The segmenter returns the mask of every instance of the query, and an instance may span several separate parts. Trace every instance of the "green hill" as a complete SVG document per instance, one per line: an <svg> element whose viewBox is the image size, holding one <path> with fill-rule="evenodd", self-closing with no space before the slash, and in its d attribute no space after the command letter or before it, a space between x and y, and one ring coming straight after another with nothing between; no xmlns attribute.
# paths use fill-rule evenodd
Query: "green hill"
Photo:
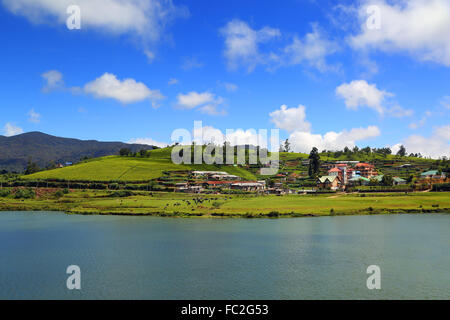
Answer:
<svg viewBox="0 0 450 320"><path fill-rule="evenodd" d="M177 165L172 163L171 156L171 148L166 148L149 151L149 157L131 157L111 156L98 158L85 161L72 166L51 170L43 171L22 177L25 179L36 180L52 180L89 181L146 181L156 179L163 176L163 172L168 171L200 170L223 171L236 175L248 180L257 180L255 175L241 167L229 166L203 165Z"/></svg>
<svg viewBox="0 0 450 320"><path fill-rule="evenodd" d="M123 181L134 182L154 180L163 176L165 172L199 170L224 171L241 177L247 180L257 180L264 177L258 176L258 166L202 165L175 165L171 159L171 148L149 150L145 156L109 156L87 160L71 166L58 169L43 171L23 177L23 179L36 180L104 181ZM320 153L321 163L325 166L338 160L352 160L373 163L380 174L389 174L406 178L412 175L417 175L424 171L431 169L437 169L444 164L436 160L412 157L401 157L393 155L367 154L362 153L336 156L332 153ZM307 154L282 152L280 156L280 172L299 174L303 179L307 179L308 165L305 161L309 158ZM326 169L322 168L319 175L326 174ZM314 183L314 179L309 182Z"/></svg>

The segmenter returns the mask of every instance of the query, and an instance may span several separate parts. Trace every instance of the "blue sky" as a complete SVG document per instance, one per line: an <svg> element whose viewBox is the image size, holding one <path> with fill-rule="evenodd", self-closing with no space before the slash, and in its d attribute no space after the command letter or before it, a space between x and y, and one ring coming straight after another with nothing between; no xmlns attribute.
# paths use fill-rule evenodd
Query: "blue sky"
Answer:
<svg viewBox="0 0 450 320"><path fill-rule="evenodd" d="M308 151L313 145L323 149L340 149L346 146L397 147L403 143L409 152L417 152L434 157L450 155L450 0L342 1L338 6L335 1L290 0L280 1L229 1L100 0L88 1L0 0L0 40L3 45L0 52L2 112L0 126L5 136L31 131L40 131L59 136L108 141L133 141L164 144L169 143L172 130L179 128L192 129L194 120L201 120L210 132L228 129L280 129L281 139L290 138L295 151ZM71 4L79 5L81 15L81 30L68 30L66 9ZM376 5L375 15L366 12L369 5ZM241 138L252 136L249 132L236 133ZM368 28L368 18L373 23L374 29ZM424 17L419 23L416 16Z"/></svg>

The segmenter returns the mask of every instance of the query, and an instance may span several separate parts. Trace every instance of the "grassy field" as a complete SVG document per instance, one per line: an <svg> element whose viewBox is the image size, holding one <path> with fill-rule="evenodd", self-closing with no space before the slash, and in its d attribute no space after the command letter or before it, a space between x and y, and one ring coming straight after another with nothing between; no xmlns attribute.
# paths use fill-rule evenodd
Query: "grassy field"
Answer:
<svg viewBox="0 0 450 320"><path fill-rule="evenodd" d="M310 216L372 214L401 213L450 212L450 193L446 192L439 193L381 194L305 195L273 196L239 195L197 195L173 193L135 192L128 197L118 197L111 191L73 191L57 199L50 193L38 199L24 199L0 198L0 210L18 211L23 210L45 210L64 211L68 213L89 214L148 215L189 217L190 216L213 217L293 217Z"/></svg>
<svg viewBox="0 0 450 320"><path fill-rule="evenodd" d="M113 156L109 156L86 161L69 167L39 172L31 175L23 176L23 179L38 180L54 179L76 181L146 181L155 179L161 177L165 171L200 170L223 171L236 175L248 180L256 180L256 177L251 173L240 167L228 166L202 165L177 165L172 163L170 159L154 157L146 158L140 158Z"/></svg>

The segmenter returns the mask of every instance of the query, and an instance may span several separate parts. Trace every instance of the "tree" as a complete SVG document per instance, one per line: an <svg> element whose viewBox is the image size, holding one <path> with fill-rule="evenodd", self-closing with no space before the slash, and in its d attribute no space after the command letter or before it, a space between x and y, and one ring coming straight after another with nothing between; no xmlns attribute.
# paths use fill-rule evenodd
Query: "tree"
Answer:
<svg viewBox="0 0 450 320"><path fill-rule="evenodd" d="M320 156L316 147L314 147L310 153L309 158L309 167L308 172L310 177L314 176L315 175L319 172L320 166Z"/></svg>
<svg viewBox="0 0 450 320"><path fill-rule="evenodd" d="M140 156L143 157L146 155L147 151L145 149L141 149L139 152Z"/></svg>
<svg viewBox="0 0 450 320"><path fill-rule="evenodd" d="M391 175L384 175L381 181L382 185L387 186L393 186L394 181Z"/></svg>
<svg viewBox="0 0 450 320"><path fill-rule="evenodd" d="M131 154L131 150L128 148L121 148L119 152L119 155L122 156L127 156Z"/></svg>
<svg viewBox="0 0 450 320"><path fill-rule="evenodd" d="M398 150L397 155L402 156L400 157L404 157L406 154L406 148L402 145L401 144L399 151Z"/></svg>
<svg viewBox="0 0 450 320"><path fill-rule="evenodd" d="M286 139L284 143L284 152L289 152L291 148L290 149L290 144L288 139Z"/></svg>
<svg viewBox="0 0 450 320"><path fill-rule="evenodd" d="M40 169L36 163L32 161L31 156L28 160L27 167L25 173L26 175L35 173L39 171L40 171Z"/></svg>

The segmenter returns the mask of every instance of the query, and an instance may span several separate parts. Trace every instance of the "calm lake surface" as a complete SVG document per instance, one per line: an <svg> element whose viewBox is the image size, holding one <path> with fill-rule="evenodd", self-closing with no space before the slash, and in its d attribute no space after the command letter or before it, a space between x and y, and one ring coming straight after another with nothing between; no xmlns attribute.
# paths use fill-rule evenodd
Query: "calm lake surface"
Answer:
<svg viewBox="0 0 450 320"><path fill-rule="evenodd" d="M269 220L221 219L177 219L167 218L69 215L51 212L0 212L0 299L450 299L450 214L329 217ZM78 265L81 269L81 291L69 291L66 287L68 265ZM368 290L366 285L368 265L378 265L381 269L381 290Z"/></svg>

